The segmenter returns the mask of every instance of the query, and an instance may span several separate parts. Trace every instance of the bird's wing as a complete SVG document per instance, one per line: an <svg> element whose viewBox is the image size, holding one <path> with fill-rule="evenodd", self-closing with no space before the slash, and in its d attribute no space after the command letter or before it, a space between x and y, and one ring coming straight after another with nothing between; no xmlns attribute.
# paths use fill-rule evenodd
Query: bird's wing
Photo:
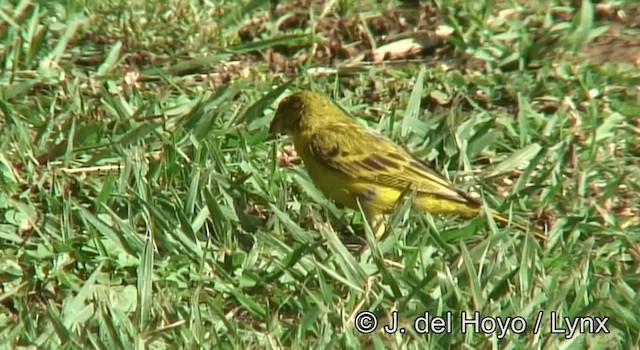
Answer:
<svg viewBox="0 0 640 350"><path fill-rule="evenodd" d="M476 200L456 189L446 180L423 163L412 156L395 143L376 132L354 123L336 123L314 133L310 138L310 149L312 154L328 166L355 179L366 181L401 190L414 190L419 194L430 194L464 203L479 204Z"/></svg>

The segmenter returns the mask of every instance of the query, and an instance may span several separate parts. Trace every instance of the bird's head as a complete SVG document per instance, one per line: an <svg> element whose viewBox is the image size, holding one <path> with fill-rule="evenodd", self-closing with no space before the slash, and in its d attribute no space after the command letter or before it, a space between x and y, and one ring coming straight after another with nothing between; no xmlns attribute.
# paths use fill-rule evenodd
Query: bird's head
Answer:
<svg viewBox="0 0 640 350"><path fill-rule="evenodd" d="M334 114L335 105L327 98L317 93L305 91L295 93L283 99L278 106L275 116L270 126L269 132L272 134L294 134L306 128L309 128L323 122L326 116Z"/></svg>

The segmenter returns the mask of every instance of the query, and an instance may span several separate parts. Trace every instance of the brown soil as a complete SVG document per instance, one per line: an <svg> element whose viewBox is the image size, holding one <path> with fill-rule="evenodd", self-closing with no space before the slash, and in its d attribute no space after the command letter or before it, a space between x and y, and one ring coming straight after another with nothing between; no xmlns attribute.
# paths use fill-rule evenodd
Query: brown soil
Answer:
<svg viewBox="0 0 640 350"><path fill-rule="evenodd" d="M424 42L425 33L433 33L442 22L436 8L429 4L409 4L399 7L390 8L377 15L364 18L356 15L337 15L334 9L324 13L325 1L309 0L295 0L278 6L270 14L264 13L254 15L238 32L240 39L247 43L258 39L267 33L269 22L277 24L277 29L284 34L299 33L313 25L322 38L312 50L301 50L303 47L276 47L260 57L267 60L272 71L291 71L297 64L305 62L317 65L325 65L357 58L363 55L360 60L375 61L376 56L371 54L371 49L409 37L420 36L415 40L419 44ZM413 46L409 47L407 54L395 56L405 60L424 54L426 50L432 51L438 47L446 46L442 40L431 40L429 46L423 45L421 50ZM313 7L316 17L312 20L309 15L308 7ZM378 55L378 59L384 58ZM383 57L389 58L388 54Z"/></svg>
<svg viewBox="0 0 640 350"><path fill-rule="evenodd" d="M605 5L597 5L597 17L599 21L598 25L607 25L608 29L606 33L598 37L588 44L583 51L586 56L591 60L595 62L609 62L635 64L640 64L640 7L629 5L617 7Z"/></svg>

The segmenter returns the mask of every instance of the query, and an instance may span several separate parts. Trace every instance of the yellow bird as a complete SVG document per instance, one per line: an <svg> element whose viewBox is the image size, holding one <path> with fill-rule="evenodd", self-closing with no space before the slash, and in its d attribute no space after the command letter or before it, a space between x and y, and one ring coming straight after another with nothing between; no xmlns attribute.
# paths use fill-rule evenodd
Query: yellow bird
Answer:
<svg viewBox="0 0 640 350"><path fill-rule="evenodd" d="M475 216L481 212L481 203L453 187L453 185L392 141L375 131L365 127L350 118L328 98L313 92L297 92L283 99L279 105L270 127L270 134L288 134L292 136L295 148L313 182L325 195L341 205L358 210L358 202L368 220L372 225L376 238L380 238L385 230L383 214L391 212L398 201L407 190L415 191L415 208L434 214L455 214L467 217ZM508 219L496 213L491 214L496 220L505 223L510 223Z"/></svg>

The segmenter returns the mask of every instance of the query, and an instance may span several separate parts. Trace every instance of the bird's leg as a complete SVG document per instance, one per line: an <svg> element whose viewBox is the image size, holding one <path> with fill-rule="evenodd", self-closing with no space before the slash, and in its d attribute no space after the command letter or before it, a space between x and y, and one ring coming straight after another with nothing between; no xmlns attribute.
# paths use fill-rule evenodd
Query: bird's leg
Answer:
<svg viewBox="0 0 640 350"><path fill-rule="evenodd" d="M368 191L364 197L357 199L364 213L366 219L370 225L375 238L378 240L385 234L386 226L383 214L378 211L371 206L367 205L371 197L375 196L375 192Z"/></svg>
<svg viewBox="0 0 640 350"><path fill-rule="evenodd" d="M367 215L367 217L371 225L374 236L377 240L381 239L385 232L386 228L384 217L382 214L373 214L371 215Z"/></svg>
<svg viewBox="0 0 640 350"><path fill-rule="evenodd" d="M386 230L386 225L383 217L381 214L377 221L374 225L374 232L373 230L376 239L381 239L384 234Z"/></svg>

